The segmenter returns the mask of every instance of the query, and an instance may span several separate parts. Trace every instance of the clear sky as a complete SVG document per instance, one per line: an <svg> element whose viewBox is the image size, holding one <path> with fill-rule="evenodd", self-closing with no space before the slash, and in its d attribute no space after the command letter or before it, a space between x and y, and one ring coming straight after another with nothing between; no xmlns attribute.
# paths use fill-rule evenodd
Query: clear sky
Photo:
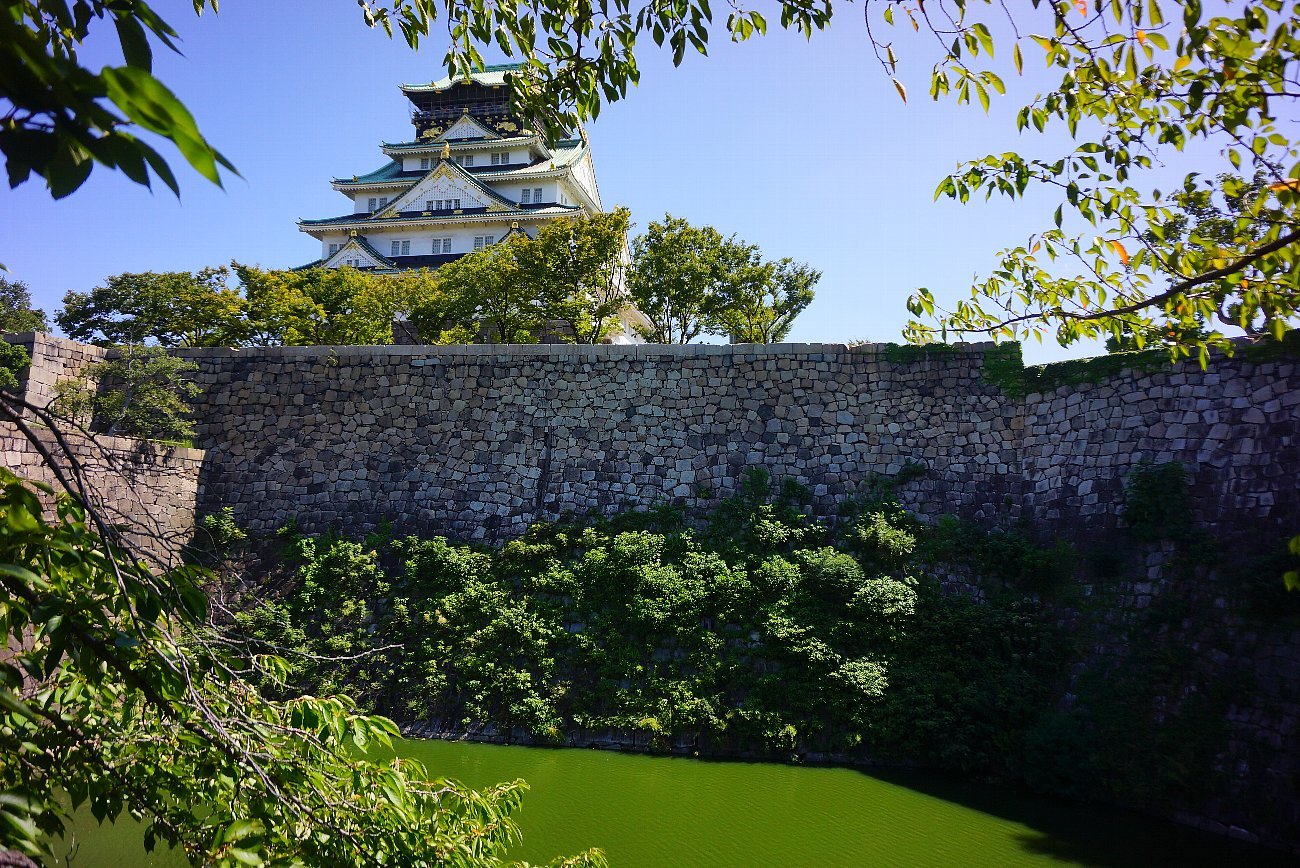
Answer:
<svg viewBox="0 0 1300 868"><path fill-rule="evenodd" d="M667 211L761 245L767 255L805 261L824 272L814 305L798 320L790 341L899 340L908 293L924 285L944 299L967 291L973 276L988 271L998 251L1049 225L1055 201L957 203L933 200L935 184L962 160L994 152L1062 145L1015 132L1014 111L1045 82L1023 80L986 115L978 108L928 100L928 65L921 63L921 47L897 32L911 101L903 103L869 51L859 6L843 6L833 27L810 41L777 30L745 44L716 43L709 58L690 56L679 70L648 41L641 58L642 82L625 101L609 106L588 129L605 206L626 205L640 228ZM88 290L110 273L191 269L237 260L275 268L298 265L318 257L319 244L296 230L295 219L344 214L348 201L329 187L329 178L371 171L386 162L378 142L410 139L409 106L397 85L441 78L444 45L435 38L419 53L364 26L355 3L312 0L225 0L220 15L195 18L187 0L163 0L155 5L183 36L184 58L157 52L156 72L191 108L205 133L243 173L218 190L188 169L174 150L164 149L182 181L180 201L163 187L152 193L101 167L73 196L55 203L37 182L0 192L0 259L51 314L67 289ZM1037 361L1098 352L1092 347L1067 352L1054 346L1026 347L1026 359ZM115 48L111 29L100 29L100 50ZM118 62L112 53L83 55L91 63Z"/></svg>

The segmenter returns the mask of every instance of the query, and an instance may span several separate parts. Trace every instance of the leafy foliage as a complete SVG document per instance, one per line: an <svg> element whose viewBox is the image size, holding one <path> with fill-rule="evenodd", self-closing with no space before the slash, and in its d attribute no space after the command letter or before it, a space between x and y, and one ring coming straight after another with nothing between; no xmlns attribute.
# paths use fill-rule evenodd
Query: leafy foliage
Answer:
<svg viewBox="0 0 1300 868"><path fill-rule="evenodd" d="M789 332L795 318L813 301L813 288L821 273L787 258L776 262L765 262L758 247L722 235L713 227L699 228L669 214L660 222L652 222L646 233L635 240L629 286L633 298L651 324L638 330L647 340L665 343L688 343L705 331L730 336L733 342L764 343L778 342Z"/></svg>
<svg viewBox="0 0 1300 868"><path fill-rule="evenodd" d="M518 833L510 818L525 787L520 781L477 791L432 776L418 761L370 759L373 751L388 749L398 730L389 720L361 714L347 698L303 696L283 701L266 700L249 679L281 685L289 667L282 661L227 643L208 626L203 572L188 567L157 574L97 533L97 523L75 499L59 495L53 518L46 515L36 489L0 469L0 620L9 650L0 670L0 847L54 860L48 843L65 829L68 807L87 805L99 821L128 814L144 824L147 849L162 841L181 849L194 864L497 865ZM589 852L571 864L604 864L599 854Z"/></svg>
<svg viewBox="0 0 1300 868"><path fill-rule="evenodd" d="M400 284L347 267L335 269L312 268L290 271L273 271L235 263L233 269L239 280L247 305L246 333L252 345L371 345L392 343L392 324L396 314L408 312L413 304L417 304L427 281L427 272L416 273Z"/></svg>
<svg viewBox="0 0 1300 868"><path fill-rule="evenodd" d="M25 349L19 346L0 341L0 389L16 390L19 386L19 377L30 367L31 359Z"/></svg>
<svg viewBox="0 0 1300 868"><path fill-rule="evenodd" d="M125 273L109 277L103 285L85 293L70 291L63 297L64 308L55 316L59 326L70 338L103 346L155 343L163 346L200 347L231 345L239 342L243 331L244 299L224 284L230 272L225 268L206 268L198 272Z"/></svg>
<svg viewBox="0 0 1300 868"><path fill-rule="evenodd" d="M965 202L980 192L1019 199L1040 188L1061 198L1052 226L1002 254L999 265L951 310L938 309L933 295L923 288L908 301L912 314L933 319L909 323L907 337L919 341L972 332L1007 338L1052 336L1064 346L1086 338L1107 338L1115 349L1164 348L1172 358L1196 355L1204 362L1211 347L1232 350L1227 336L1236 330L1279 338L1300 312L1297 260L1300 155L1279 113L1297 91L1300 16L1294 4L1280 0L1258 0L1210 10L1199 1L1097 0L1090 2L1040 2L1016 9L986 0L948 0L944 16L929 15L920 1L888 5L885 21L902 20L939 38L944 46L931 77L931 96L989 105L991 93L1005 92L994 61L995 47L1009 45L1016 72L1022 72L1026 54L1039 53L1061 81L1018 112L1020 132L1063 126L1076 141L1071 151L1053 159L1004 152L968 162L940 183L935 194ZM1140 187L1145 174L1175 165L1179 153L1195 154L1195 167L1172 192ZM894 49L874 39L878 54L891 73L897 66ZM1217 151L1224 161L1217 173L1205 174L1205 159ZM1087 235L1070 231L1075 224L1088 227Z"/></svg>
<svg viewBox="0 0 1300 868"><path fill-rule="evenodd" d="M0 332L47 332L49 327L44 310L33 308L30 292L25 283L0 276Z"/></svg>
<svg viewBox="0 0 1300 868"><path fill-rule="evenodd" d="M631 222L628 209L620 208L610 212L547 222L529 242L520 240L514 248L520 272L519 279L535 294L545 320L562 326L560 337L580 344L596 344L609 335L618 315L627 305L627 294L623 284L626 237Z"/></svg>
<svg viewBox="0 0 1300 868"><path fill-rule="evenodd" d="M638 308L649 319L650 325L639 330L647 342L687 344L709 329L716 298L728 272L728 259L734 257L735 240L724 238L714 227L694 227L683 219L666 214L662 220L651 222L646 232L635 239L632 246L632 264L629 276L629 291Z"/></svg>
<svg viewBox="0 0 1300 868"><path fill-rule="evenodd" d="M813 287L820 279L821 273L805 264L785 258L775 262L764 262L757 249L753 247L744 263L732 271L728 280L723 283L714 303L713 318L716 330L729 336L733 343L773 343L782 341L790 330L796 317L814 300Z"/></svg>
<svg viewBox="0 0 1300 868"><path fill-rule="evenodd" d="M496 553L478 551L437 538L354 541L321 537L294 545L298 585L289 595L241 615L240 627L272 645L300 643L304 654L294 676L298 688L344 687L402 718L438 717L467 728L520 729L544 741L560 741L572 728L637 730L661 745L673 738L692 737L772 751L849 746L860 741L888 684L889 651L913 623L915 580L895 569L914 543L905 533L893 539L895 558L860 558L830 545L831 531L804 516L789 499L761 496L755 488L700 537L667 515L594 526L540 524ZM346 667L316 665L313 654L351 655L376 646L388 649ZM711 539L743 539L742 549L718 550Z"/></svg>
<svg viewBox="0 0 1300 868"><path fill-rule="evenodd" d="M194 363L168 355L161 347L136 345L124 348L108 359L87 365L77 379L61 381L52 409L59 415L76 421L96 432L150 439L181 441L194 437L193 417L190 403L201 391L186 375L198 369Z"/></svg>
<svg viewBox="0 0 1300 868"><path fill-rule="evenodd" d="M199 520L199 528L206 537L206 542L219 552L227 552L248 540L248 533L238 525L235 519L233 508L227 505L216 513L205 515Z"/></svg>
<svg viewBox="0 0 1300 868"><path fill-rule="evenodd" d="M520 252L532 243L525 235L513 233L500 242L441 266L435 275L442 292L440 297L416 305L412 316L422 340L440 344L448 332L474 337L483 331L488 341L508 344L537 342L546 324L534 288L528 285L520 265Z"/></svg>
<svg viewBox="0 0 1300 868"><path fill-rule="evenodd" d="M432 270L413 270L396 274L371 274L356 268L272 270L241 264L198 271L114 275L88 293L68 292L56 320L70 337L104 346L144 344L172 347L299 345L379 345L392 343L394 319L409 318L422 341L433 344L488 342L531 343L546 340L594 344L610 337L629 301L626 246L629 212L618 211L549 222L533 238L515 230L498 243ZM817 272L789 261L763 262L755 246L724 240L710 268L713 282L696 311L683 310L677 301L651 302L658 316L682 317L691 339L704 327L753 341L779 340L811 298ZM648 257L663 265L680 257L682 233L721 238L715 230L695 230L683 223L668 233L678 239L641 247ZM664 276L662 269L631 278L648 299L667 290L652 288ZM664 337L678 339L670 325Z"/></svg>
<svg viewBox="0 0 1300 868"><path fill-rule="evenodd" d="M152 73L153 39L175 52L177 34L144 0L80 0L72 5L63 0L17 0L6 4L5 14L0 16L0 96L10 105L0 120L0 151L4 154L10 187L16 187L34 174L44 178L53 197L62 199L86 181L96 163L122 172L134 182L148 186L154 176L178 194L180 186L163 156L138 136L140 129L171 141L194 169L213 183L221 184L220 168L233 169L229 162L203 138L195 121L183 104ZM95 29L102 31L112 22L124 65L106 65L97 74L81 64L79 54ZM218 4L207 0L193 0L195 14Z"/></svg>

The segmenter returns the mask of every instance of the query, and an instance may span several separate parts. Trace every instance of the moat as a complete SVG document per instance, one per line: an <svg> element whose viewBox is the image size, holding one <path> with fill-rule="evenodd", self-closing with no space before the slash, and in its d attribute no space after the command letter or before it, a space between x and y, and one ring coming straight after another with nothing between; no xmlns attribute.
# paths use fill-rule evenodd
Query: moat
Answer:
<svg viewBox="0 0 1300 868"><path fill-rule="evenodd" d="M914 772L864 773L847 769L676 759L590 750L529 748L436 741L405 741L401 749L440 773L478 787L522 776L532 788L518 817L525 840L510 856L537 864L591 846L602 847L615 867L687 866L1031 866L1035 865L1146 866L1157 864L1196 866L1292 864L1282 855L1129 813L1043 798L1018 790ZM133 865L169 868L186 864L178 853L160 853L141 858L138 827L126 824L100 829L86 814L75 867L98 868Z"/></svg>

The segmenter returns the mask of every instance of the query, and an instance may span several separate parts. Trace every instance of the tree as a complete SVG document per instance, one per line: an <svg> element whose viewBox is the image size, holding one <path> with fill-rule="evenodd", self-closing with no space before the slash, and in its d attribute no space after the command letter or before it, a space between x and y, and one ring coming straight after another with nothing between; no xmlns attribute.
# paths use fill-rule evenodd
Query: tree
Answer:
<svg viewBox="0 0 1300 868"><path fill-rule="evenodd" d="M124 348L112 358L87 365L76 379L60 382L53 408L56 413L103 434L175 441L187 440L195 435L191 403L201 391L186 375L198 370L196 363L169 355L161 347L133 345Z"/></svg>
<svg viewBox="0 0 1300 868"><path fill-rule="evenodd" d="M725 277L723 265L728 240L712 227L694 227L685 220L666 214L662 221L650 222L646 232L635 239L632 246L632 263L628 279L629 291L638 308L650 322L650 327L638 329L646 340L658 343L688 343L700 336L707 328L716 296Z"/></svg>
<svg viewBox="0 0 1300 868"><path fill-rule="evenodd" d="M398 286L381 275L373 275L348 267L335 269L315 268L287 271L264 270L256 267L232 263L246 298L248 337L254 345L368 345L391 344L393 319L409 308L397 291Z"/></svg>
<svg viewBox="0 0 1300 868"><path fill-rule="evenodd" d="M473 320L474 300L449 289L443 278L441 269L419 269L388 276L392 291L408 308L406 316L414 327L420 341L427 344L450 345L474 343L479 331Z"/></svg>
<svg viewBox="0 0 1300 868"><path fill-rule="evenodd" d="M243 337L244 302L238 292L227 287L228 268L204 268L200 272L125 273L108 277L104 284L86 293L70 291L64 297L64 308L56 316L57 325L71 338L104 346L112 346L154 343L166 347L207 347L237 344Z"/></svg>
<svg viewBox="0 0 1300 868"><path fill-rule="evenodd" d="M540 229L535 239L521 239L513 246L520 271L519 279L535 293L547 322L563 324L569 331L561 337L579 344L594 344L608 336L617 315L627 304L627 295L623 285L626 238L630 225L630 211L620 208L611 212L549 222Z"/></svg>
<svg viewBox="0 0 1300 868"><path fill-rule="evenodd" d="M269 700L253 684L282 684L290 664L226 637L212 625L202 584L212 578L196 566L164 567L130 544L103 518L74 458L47 452L21 413L33 413L46 425L59 421L11 396L0 396L5 416L42 452L67 492L32 485L0 468L0 618L7 650L0 673L0 847L54 862L49 843L65 828L69 809L86 805L100 821L126 813L143 823L146 848L161 840L181 849L192 863L225 866L255 864L460 866L501 864L504 850L519 834L510 818L524 787L520 781L478 791L432 776L418 761L377 759L371 749L389 750L398 729L387 719L360 714L348 698L332 696ZM594 851L567 864L603 865ZM40 498L53 498L54 521Z"/></svg>
<svg viewBox="0 0 1300 868"><path fill-rule="evenodd" d="M471 322L488 333L489 340L505 344L536 343L545 326L544 315L535 290L524 277L519 262L522 250L533 244L532 239L513 233L500 242L441 266L437 273L443 290L449 297L463 299L456 307L463 323ZM415 313L417 322L442 322L438 317L440 310L426 304Z"/></svg>
<svg viewBox="0 0 1300 868"><path fill-rule="evenodd" d="M1026 53L1040 53L1061 81L1018 112L1020 131L1065 127L1076 140L1071 150L1054 158L1030 158L1011 151L968 162L939 183L938 194L965 202L978 191L1018 199L1033 189L1047 189L1060 198L1053 225L1000 256L1000 264L951 309L941 309L926 288L908 300L916 319L907 326L908 339L923 342L947 335L981 334L996 338L1053 337L1064 346L1086 338L1110 338L1116 345L1141 347L1157 340L1175 357L1195 354L1204 362L1212 346L1232 350L1228 338L1236 330L1279 338L1300 316L1300 151L1280 117L1300 90L1300 8L1280 0L1253 0L1208 12L1199 1L1106 0L1033 3L1030 10L984 0L949 0L943 15L917 1L889 4L882 15L891 23L900 18L943 41L930 84L931 95L988 105L991 92L1004 92L1002 80L992 68L995 45L1008 46L1017 73L1023 68ZM1194 168L1171 193L1139 185L1147 174L1176 164L1180 153L1195 147ZM879 56L891 72L897 63L895 48L872 37ZM1204 173L1208 160L1220 159L1221 172Z"/></svg>
<svg viewBox="0 0 1300 868"><path fill-rule="evenodd" d="M714 330L729 336L734 343L772 343L781 341L789 332L795 319L814 299L813 287L821 277L820 271L786 257L776 262L764 262L756 246L740 245L733 249L727 268L727 278L720 286L712 305L711 316Z"/></svg>
<svg viewBox="0 0 1300 868"><path fill-rule="evenodd" d="M33 308L30 292L25 283L0 277L0 332L47 332L49 328L44 310Z"/></svg>

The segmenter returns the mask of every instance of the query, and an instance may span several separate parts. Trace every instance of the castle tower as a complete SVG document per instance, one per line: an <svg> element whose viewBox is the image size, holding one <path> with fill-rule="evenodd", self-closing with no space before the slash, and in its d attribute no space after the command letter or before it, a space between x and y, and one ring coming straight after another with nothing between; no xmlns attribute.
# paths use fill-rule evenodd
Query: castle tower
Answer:
<svg viewBox="0 0 1300 868"><path fill-rule="evenodd" d="M351 200L351 213L331 218L298 221L299 229L321 242L321 258L311 265L334 268L346 265L379 273L437 266L501 240L513 230L533 235L543 222L603 210L585 132L579 129L577 137L550 143L509 115L506 77L518 64L488 66L466 78L445 78L429 84L401 86L413 106L414 141L381 144L390 162L369 174L333 179L332 186Z"/></svg>

